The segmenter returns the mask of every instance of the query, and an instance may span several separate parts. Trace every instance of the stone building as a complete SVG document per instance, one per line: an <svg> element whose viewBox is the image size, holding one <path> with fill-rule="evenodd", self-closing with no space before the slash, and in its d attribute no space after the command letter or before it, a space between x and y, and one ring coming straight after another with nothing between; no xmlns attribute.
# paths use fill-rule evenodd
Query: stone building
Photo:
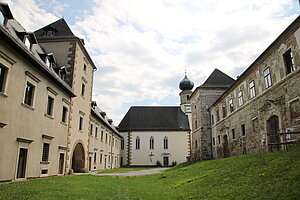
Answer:
<svg viewBox="0 0 300 200"><path fill-rule="evenodd" d="M14 18L7 4L0 3L0 127L0 181L8 181L17 179L68 174L68 173L107 168L118 167L120 163L116 160L120 157L120 150L119 145L121 137L113 126L112 121L104 117L97 117L98 113L92 105L92 96L93 74L96 68L85 47L83 40L74 35L63 18L33 33L28 33ZM101 166L91 162L91 157L96 155L107 146L98 142L88 133L93 132L91 124L92 120L100 130L107 131L112 137L112 146L107 148L107 155L111 154L111 160L107 166ZM95 153L97 148L99 152Z"/></svg>
<svg viewBox="0 0 300 200"><path fill-rule="evenodd" d="M170 107L162 106L155 107L149 106L132 106L120 123L118 129L123 138L122 143L122 165L131 166L156 166L158 162L165 166L170 166L175 163L179 163L186 162L188 157L190 156L190 130L187 116L182 112L179 106Z"/></svg>
<svg viewBox="0 0 300 200"><path fill-rule="evenodd" d="M192 131L191 135L192 159L195 160L207 160L212 158L211 150L212 146L210 124L210 119L209 108L224 92L234 81L233 79L219 70L215 69L203 84L195 89L188 99L191 105L192 113L190 122Z"/></svg>
<svg viewBox="0 0 300 200"><path fill-rule="evenodd" d="M94 101L91 110L91 120L89 138L89 160L88 158L89 166L89 171L108 169L120 167L121 153L120 154L121 148L121 141L122 137L121 136L112 123L113 121L107 117L106 113L101 110Z"/></svg>
<svg viewBox="0 0 300 200"><path fill-rule="evenodd" d="M218 158L232 156L241 154L280 150L285 148L285 145L280 145L280 143L292 143L299 139L299 134L279 134L282 133L295 132L300 131L300 88L299 90L300 80L300 16L287 28L283 32L240 76L212 105L210 109L212 125L212 137L213 145L212 152L214 158Z"/></svg>

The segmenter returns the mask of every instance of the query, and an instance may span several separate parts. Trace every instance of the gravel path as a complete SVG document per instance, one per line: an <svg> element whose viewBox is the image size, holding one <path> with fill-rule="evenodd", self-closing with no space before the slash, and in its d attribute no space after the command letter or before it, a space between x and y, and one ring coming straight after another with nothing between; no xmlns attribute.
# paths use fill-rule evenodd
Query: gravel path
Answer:
<svg viewBox="0 0 300 200"><path fill-rule="evenodd" d="M140 176L154 174L160 173L167 169L170 169L168 168L153 168L155 169L145 170L135 171L120 173L114 173L100 174L94 173L91 175L106 176Z"/></svg>

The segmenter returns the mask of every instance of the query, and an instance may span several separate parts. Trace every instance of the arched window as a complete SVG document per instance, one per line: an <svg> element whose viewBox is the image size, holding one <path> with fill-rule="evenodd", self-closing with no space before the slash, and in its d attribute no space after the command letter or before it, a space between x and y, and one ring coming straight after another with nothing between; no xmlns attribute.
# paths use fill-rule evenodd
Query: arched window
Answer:
<svg viewBox="0 0 300 200"><path fill-rule="evenodd" d="M154 139L152 135L150 138L150 146L149 144L150 149L154 149Z"/></svg>
<svg viewBox="0 0 300 200"><path fill-rule="evenodd" d="M140 137L138 135L136 138L136 149L140 149Z"/></svg>
<svg viewBox="0 0 300 200"><path fill-rule="evenodd" d="M169 137L165 136L163 141L164 147L164 149L168 149L168 138Z"/></svg>
<svg viewBox="0 0 300 200"><path fill-rule="evenodd" d="M0 22L3 26L4 25L5 19L5 18L4 14L0 11Z"/></svg>

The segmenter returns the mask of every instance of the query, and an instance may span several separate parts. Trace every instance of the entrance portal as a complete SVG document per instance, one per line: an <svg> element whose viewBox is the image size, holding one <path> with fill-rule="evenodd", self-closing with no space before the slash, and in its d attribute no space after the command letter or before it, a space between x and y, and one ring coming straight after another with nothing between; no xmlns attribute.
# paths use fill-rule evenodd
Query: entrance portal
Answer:
<svg viewBox="0 0 300 200"><path fill-rule="evenodd" d="M163 157L163 166L169 166L169 157Z"/></svg>
<svg viewBox="0 0 300 200"><path fill-rule="evenodd" d="M83 172L85 161L84 150L82 144L78 143L75 148L73 153L72 162L72 168L74 172Z"/></svg>
<svg viewBox="0 0 300 200"><path fill-rule="evenodd" d="M271 116L267 122L267 132L269 136L269 150L272 151L279 151L280 149L279 142L280 144L279 131L279 121L278 116L274 115L272 117Z"/></svg>

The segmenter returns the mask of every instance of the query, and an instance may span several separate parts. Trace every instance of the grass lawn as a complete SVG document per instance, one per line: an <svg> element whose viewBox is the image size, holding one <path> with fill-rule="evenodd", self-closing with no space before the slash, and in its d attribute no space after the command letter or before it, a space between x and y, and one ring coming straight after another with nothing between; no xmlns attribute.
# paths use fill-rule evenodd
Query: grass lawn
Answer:
<svg viewBox="0 0 300 200"><path fill-rule="evenodd" d="M46 178L21 182L8 184L0 184L0 199L108 199L169 199L249 199L253 200L262 199L300 199L300 144L296 148L291 148L286 152L247 155L197 163L190 165L179 165L166 171L162 174L158 174L136 177L107 177L87 175L58 177Z"/></svg>
<svg viewBox="0 0 300 200"><path fill-rule="evenodd" d="M104 170L100 172L99 173L99 174L103 173L107 174L105 173L121 173L134 171L149 170L154 168L152 167L132 167L130 168L120 168L110 169Z"/></svg>

